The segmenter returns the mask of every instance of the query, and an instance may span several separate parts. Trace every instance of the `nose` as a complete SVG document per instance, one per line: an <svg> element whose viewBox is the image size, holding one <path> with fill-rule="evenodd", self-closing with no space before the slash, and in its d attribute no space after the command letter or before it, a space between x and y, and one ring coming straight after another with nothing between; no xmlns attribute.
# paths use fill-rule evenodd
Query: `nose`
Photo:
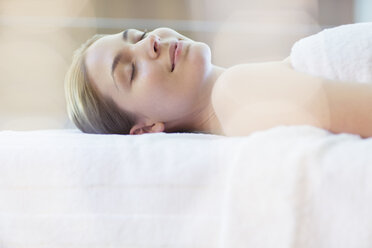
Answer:
<svg viewBox="0 0 372 248"><path fill-rule="evenodd" d="M146 38L142 48L143 49L145 50L145 54L146 52L150 58L155 59L160 55L161 46L159 37L153 34L149 34Z"/></svg>

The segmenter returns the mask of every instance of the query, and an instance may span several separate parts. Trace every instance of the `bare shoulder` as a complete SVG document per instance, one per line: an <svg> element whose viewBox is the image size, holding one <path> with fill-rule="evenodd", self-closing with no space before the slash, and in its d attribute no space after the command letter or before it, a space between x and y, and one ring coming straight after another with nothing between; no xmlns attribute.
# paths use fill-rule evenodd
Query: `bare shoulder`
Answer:
<svg viewBox="0 0 372 248"><path fill-rule="evenodd" d="M250 134L251 132L270 128L278 125L295 124L306 124L318 126L322 126L310 111L321 112L326 102L324 98L316 104L313 96L319 96L318 92L322 90L321 82L315 78L296 72L291 68L289 58L283 61L262 63L244 64L234 66L226 70L219 78L216 83L212 92L212 103L224 133L229 136L242 135ZM326 113L316 113L327 117ZM312 110L306 109L312 105Z"/></svg>
<svg viewBox="0 0 372 248"><path fill-rule="evenodd" d="M221 96L223 99L228 93L234 91L234 95L236 90L240 91L240 90L245 88L250 87L258 81L264 80L268 78L276 77L285 73L291 73L292 69L290 65L289 58L285 59L286 60L275 62L257 63L245 64L241 64L233 66L224 71L217 80L212 93L212 97L214 97L214 100L219 101ZM241 92L245 94L247 92Z"/></svg>

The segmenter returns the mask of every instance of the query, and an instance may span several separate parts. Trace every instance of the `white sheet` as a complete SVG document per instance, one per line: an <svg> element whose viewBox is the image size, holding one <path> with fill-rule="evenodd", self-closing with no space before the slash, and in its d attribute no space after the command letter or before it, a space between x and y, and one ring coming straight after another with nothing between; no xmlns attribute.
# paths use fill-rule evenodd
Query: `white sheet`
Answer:
<svg viewBox="0 0 372 248"><path fill-rule="evenodd" d="M325 247L329 248L356 247L372 247L372 139L361 139L358 135L343 134L335 135L321 129L308 126L288 127L282 126L243 137L226 137L197 134L148 134L137 136L103 135L84 134L73 130L49 130L28 132L0 131L0 248L82 247L170 247L174 248L243 247Z"/></svg>

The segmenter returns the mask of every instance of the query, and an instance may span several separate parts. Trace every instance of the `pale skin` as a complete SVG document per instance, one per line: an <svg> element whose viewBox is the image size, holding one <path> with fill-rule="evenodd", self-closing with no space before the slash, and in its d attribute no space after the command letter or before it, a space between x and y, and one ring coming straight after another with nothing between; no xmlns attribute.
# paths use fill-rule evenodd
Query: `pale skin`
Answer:
<svg viewBox="0 0 372 248"><path fill-rule="evenodd" d="M137 120L129 134L138 134L176 130L180 127L203 132L228 136L243 136L259 131L282 125L309 125L325 129L334 133L348 133L357 134L364 138L372 136L372 85L349 82L338 82L319 78L295 71L291 66L289 57L282 61L236 65L227 69L211 64L211 51L206 44L194 41L168 28L158 28L147 34L140 40L142 32L132 29L128 33L128 39L123 41L123 33L108 36L100 39L88 49L85 61L90 80L102 94L113 99L121 108L135 112ZM181 55L173 72L169 54L170 45L176 41L184 42ZM123 54L129 58L121 59L112 76L112 62L119 54ZM132 61L137 67L134 80L130 83Z"/></svg>
<svg viewBox="0 0 372 248"><path fill-rule="evenodd" d="M350 82L339 82L311 76L294 70L290 64L290 57L283 61L266 63L241 65L235 66L227 70L218 80L213 91L212 102L222 126L224 134L231 136L247 135L255 131L263 130L281 125L309 125L325 129L333 133L346 133L357 134L364 138L372 137L372 85Z"/></svg>

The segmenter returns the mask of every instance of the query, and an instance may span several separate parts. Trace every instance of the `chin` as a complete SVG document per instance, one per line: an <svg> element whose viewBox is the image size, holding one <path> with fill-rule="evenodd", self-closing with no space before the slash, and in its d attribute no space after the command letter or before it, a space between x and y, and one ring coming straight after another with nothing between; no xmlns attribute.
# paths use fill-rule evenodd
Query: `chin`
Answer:
<svg viewBox="0 0 372 248"><path fill-rule="evenodd" d="M200 80L204 79L211 68L212 67L211 60L211 51L210 47L206 44L201 42L196 42L192 44L191 43L189 50L188 59L192 66L192 71L193 77L197 77Z"/></svg>

